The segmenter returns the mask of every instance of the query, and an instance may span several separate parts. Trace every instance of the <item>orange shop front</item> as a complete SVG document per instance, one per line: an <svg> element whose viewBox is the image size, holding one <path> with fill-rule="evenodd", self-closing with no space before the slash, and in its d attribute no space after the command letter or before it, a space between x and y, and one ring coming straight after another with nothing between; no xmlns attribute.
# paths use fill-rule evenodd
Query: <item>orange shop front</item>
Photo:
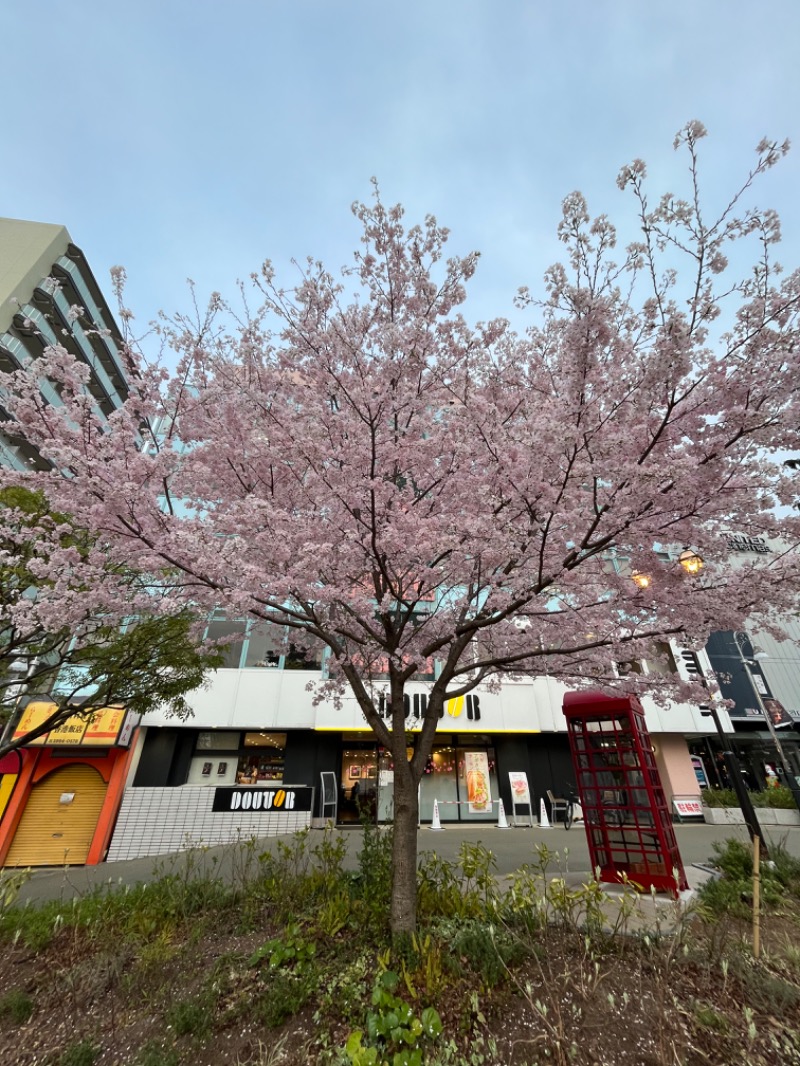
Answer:
<svg viewBox="0 0 800 1066"><path fill-rule="evenodd" d="M139 717L121 708L100 708L90 715L74 716L21 750L22 765L0 826L0 866L38 866L93 865L103 861L120 805L130 756L130 745ZM31 699L24 708L14 735L15 739L23 737L53 713L54 706L50 701Z"/></svg>

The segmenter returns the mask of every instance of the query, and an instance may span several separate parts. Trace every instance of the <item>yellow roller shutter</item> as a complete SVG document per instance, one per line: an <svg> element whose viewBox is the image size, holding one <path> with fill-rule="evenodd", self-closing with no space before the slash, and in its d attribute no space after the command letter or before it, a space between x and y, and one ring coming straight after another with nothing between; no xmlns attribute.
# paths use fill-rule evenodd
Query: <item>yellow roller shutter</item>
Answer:
<svg viewBox="0 0 800 1066"><path fill-rule="evenodd" d="M100 774L93 768L84 764L74 764L53 772L33 787L6 860L6 866L80 865L85 862L96 827L107 787ZM71 800L61 803L62 797L66 800L71 795Z"/></svg>

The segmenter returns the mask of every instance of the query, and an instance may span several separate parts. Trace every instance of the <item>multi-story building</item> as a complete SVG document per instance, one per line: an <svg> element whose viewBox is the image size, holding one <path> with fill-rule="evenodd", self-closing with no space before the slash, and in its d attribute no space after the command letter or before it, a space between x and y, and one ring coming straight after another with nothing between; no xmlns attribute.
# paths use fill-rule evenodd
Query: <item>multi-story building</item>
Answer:
<svg viewBox="0 0 800 1066"><path fill-rule="evenodd" d="M128 394L127 375L122 354L122 340L118 327L85 257L63 226L0 218L0 369L12 370L40 354L45 346L58 343L66 347L91 368L88 387L102 412L108 415L124 401ZM23 470L41 461L27 444L6 430L0 437L0 464ZM50 402L58 403L57 391L48 382L42 382L43 393Z"/></svg>
<svg viewBox="0 0 800 1066"><path fill-rule="evenodd" d="M108 856L111 860L169 851L191 842L215 843L307 823L312 816L354 823L363 811L382 820L391 815L393 771L390 755L376 741L353 697L344 696L339 707L327 700L315 705L313 685L324 677L324 663L269 650L262 633L241 623L219 622L219 634L237 638L228 647L228 664L191 698L194 716L183 723L155 713L146 717L137 738L121 813ZM505 680L499 691L482 690L448 702L420 789L420 820L431 821L435 799L442 822L497 823L499 799L510 814L513 804L512 781L526 774L535 821L549 789L558 795L574 778L561 702L567 687L550 677ZM686 739L708 729L699 707L675 702L665 709L646 697L643 701L657 762L668 798L699 796L700 788ZM283 813L260 807L234 806L239 785L243 796L255 785L281 785L284 792L315 789L314 808ZM417 727L427 691L424 679L408 684L406 728L411 734ZM468 774L473 765L485 766L490 793L481 805L468 802ZM680 673L685 669L676 654L673 664ZM380 706L381 681L374 682Z"/></svg>
<svg viewBox="0 0 800 1066"><path fill-rule="evenodd" d="M48 345L62 344L92 370L86 386L106 418L126 400L128 388L121 334L84 255L63 226L0 218L0 369L11 372L39 356ZM57 730L19 753L13 752L0 763L0 859L17 865L96 861L103 857L119 805L131 752L122 733L122 715L112 710L78 737L65 729ZM44 466L41 455L14 431L0 394L0 466L22 471ZM40 391L48 403L59 404L59 394L53 383L43 378ZM18 710L24 715L30 702L36 703L37 692L26 692L18 702ZM27 664L20 660L21 679L25 679Z"/></svg>
<svg viewBox="0 0 800 1066"><path fill-rule="evenodd" d="M763 789L790 773L800 781L800 630L800 619L786 616L779 623L780 639L754 621L745 632L734 633L727 631L712 634L706 650L723 698L731 702L728 712L733 728L733 741L747 784L753 789ZM730 543L733 564L756 555L767 557L778 547L758 537L731 536ZM711 786L725 785L717 738L712 736L692 746L697 755L703 747L712 770L710 781Z"/></svg>

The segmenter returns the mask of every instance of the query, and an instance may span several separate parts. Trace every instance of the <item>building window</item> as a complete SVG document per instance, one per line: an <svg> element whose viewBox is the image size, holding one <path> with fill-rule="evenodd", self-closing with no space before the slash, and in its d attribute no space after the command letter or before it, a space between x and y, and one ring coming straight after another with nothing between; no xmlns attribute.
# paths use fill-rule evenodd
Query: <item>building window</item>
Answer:
<svg viewBox="0 0 800 1066"><path fill-rule="evenodd" d="M236 779L238 784L256 784L283 781L286 740L286 733L246 732L244 736L244 749L239 756Z"/></svg>
<svg viewBox="0 0 800 1066"><path fill-rule="evenodd" d="M314 641L301 647L289 643L284 662L284 669L313 670L321 670L323 646L319 641Z"/></svg>
<svg viewBox="0 0 800 1066"><path fill-rule="evenodd" d="M238 751L240 744L240 733L236 731L214 731L199 732L196 744L197 751Z"/></svg>
<svg viewBox="0 0 800 1066"><path fill-rule="evenodd" d="M213 641L229 638L229 642L221 646L224 657L222 668L235 669L239 667L242 654L246 625L245 621L231 621L216 619L210 622L206 631L206 639Z"/></svg>
<svg viewBox="0 0 800 1066"><path fill-rule="evenodd" d="M279 668L283 650L283 630L273 625L260 626L256 624L248 630L244 666L248 668Z"/></svg>

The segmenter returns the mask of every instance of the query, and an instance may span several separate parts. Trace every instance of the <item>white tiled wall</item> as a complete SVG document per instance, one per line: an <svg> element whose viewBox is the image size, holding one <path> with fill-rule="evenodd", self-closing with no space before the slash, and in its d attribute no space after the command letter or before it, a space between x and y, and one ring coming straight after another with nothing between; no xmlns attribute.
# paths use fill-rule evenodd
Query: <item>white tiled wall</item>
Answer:
<svg viewBox="0 0 800 1066"><path fill-rule="evenodd" d="M207 786L183 786L170 788L128 788L124 794L120 812L107 857L108 862L169 853L197 846L211 846L262 837L289 834L310 825L311 812L213 812L211 808L215 789Z"/></svg>

